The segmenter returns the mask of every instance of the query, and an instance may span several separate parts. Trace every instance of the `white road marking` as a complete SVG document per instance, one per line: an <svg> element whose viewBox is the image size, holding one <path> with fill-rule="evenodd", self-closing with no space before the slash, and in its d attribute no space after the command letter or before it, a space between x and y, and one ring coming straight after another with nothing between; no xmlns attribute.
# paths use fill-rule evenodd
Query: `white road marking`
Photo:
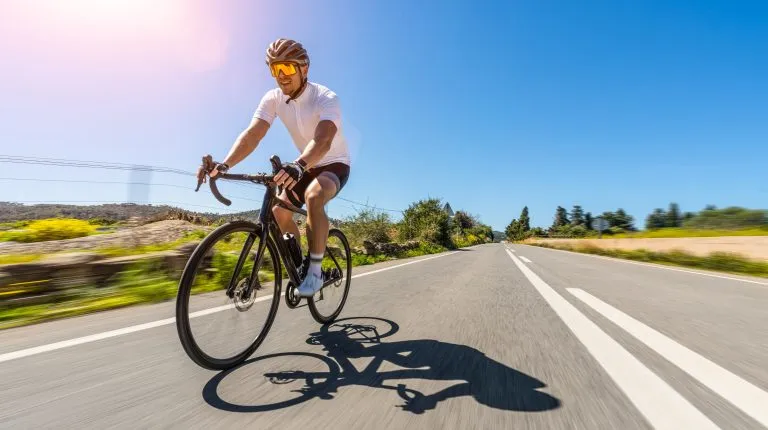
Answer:
<svg viewBox="0 0 768 430"><path fill-rule="evenodd" d="M581 255L589 257L598 258L616 262L645 266L660 269L675 271L711 277L731 280L755 284L768 286L768 282L764 282L727 276L691 270L676 268L658 264L640 262L618 258L615 258L564 250L550 248L538 247L537 248L573 254Z"/></svg>
<svg viewBox="0 0 768 430"><path fill-rule="evenodd" d="M173 317L142 324L135 325L123 328L53 343L6 353L0 355L0 363L16 359L96 341L154 328L175 323L175 317ZM434 256L358 274L352 276L353 279L429 260L443 257L457 253L458 251L448 253ZM211 314L233 308L234 304L228 304L195 312L190 314L190 318L195 318ZM254 302L259 302L272 299L273 295L258 297Z"/></svg>
<svg viewBox="0 0 768 430"><path fill-rule="evenodd" d="M586 292L577 288L567 288L571 294L626 331L678 367L763 425L768 427L768 393L659 332Z"/></svg>
<svg viewBox="0 0 768 430"><path fill-rule="evenodd" d="M524 256L520 256L519 258L525 262L528 263L532 263L532 261Z"/></svg>
<svg viewBox="0 0 768 430"><path fill-rule="evenodd" d="M684 429L718 429L716 425L665 382L566 300L515 256L508 252L510 258L547 302L640 412L654 428L675 430Z"/></svg>

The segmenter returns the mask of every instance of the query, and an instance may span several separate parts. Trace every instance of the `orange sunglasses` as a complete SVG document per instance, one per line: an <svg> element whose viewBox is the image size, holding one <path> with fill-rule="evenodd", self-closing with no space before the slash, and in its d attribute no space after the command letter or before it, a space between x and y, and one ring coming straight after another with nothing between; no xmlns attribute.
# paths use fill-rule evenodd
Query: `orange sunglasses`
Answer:
<svg viewBox="0 0 768 430"><path fill-rule="evenodd" d="M271 73L273 77L277 77L281 71L285 76L292 76L298 72L298 68L296 64L292 63L283 63L277 62L279 63L274 63L270 65Z"/></svg>

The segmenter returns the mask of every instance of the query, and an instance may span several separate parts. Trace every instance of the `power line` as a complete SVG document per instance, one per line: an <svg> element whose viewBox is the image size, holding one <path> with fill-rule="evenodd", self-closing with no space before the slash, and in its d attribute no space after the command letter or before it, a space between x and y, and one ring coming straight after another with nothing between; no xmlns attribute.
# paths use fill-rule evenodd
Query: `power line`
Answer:
<svg viewBox="0 0 768 430"><path fill-rule="evenodd" d="M72 160L49 158L0 155L0 162L19 164L46 165L51 166L89 168L94 168L116 170L150 171L162 173L172 173L187 176L196 176L194 173L178 169L144 165L135 165L123 163L102 162L78 160Z"/></svg>
<svg viewBox="0 0 768 430"><path fill-rule="evenodd" d="M148 171L162 173L172 173L187 176L196 176L195 173L178 169L169 168L145 165L136 165L124 163L105 162L52 158L6 155L0 154L0 163L30 164L35 165L43 165L65 167L94 168L100 169L119 170ZM405 213L401 210L381 208L341 197L336 198L359 206L396 213ZM247 187L248 185L234 181L226 181L235 185ZM248 200L253 199L242 198Z"/></svg>
<svg viewBox="0 0 768 430"><path fill-rule="evenodd" d="M341 197L336 197L339 199L347 202L352 203L357 205L380 210L392 212L403 213L403 211L399 210L390 209L382 208L358 202L348 199Z"/></svg>
<svg viewBox="0 0 768 430"><path fill-rule="evenodd" d="M135 182L107 181L77 180L49 179L21 178L7 177L0 177L0 180L27 181L42 182L52 182L77 183L100 184L138 185L172 187L191 191L195 188L178 185L159 183ZM239 196L232 196L233 198L252 201L255 202L262 202L260 200ZM202 189L205 193L212 194L210 190Z"/></svg>

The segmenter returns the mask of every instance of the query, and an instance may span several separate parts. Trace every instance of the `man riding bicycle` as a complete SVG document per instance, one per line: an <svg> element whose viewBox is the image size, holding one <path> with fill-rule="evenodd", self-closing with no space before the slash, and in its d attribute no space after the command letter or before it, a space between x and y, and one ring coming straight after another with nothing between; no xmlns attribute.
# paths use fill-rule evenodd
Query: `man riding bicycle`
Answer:
<svg viewBox="0 0 768 430"><path fill-rule="evenodd" d="M248 128L239 135L223 162L200 166L197 179L205 181L206 175L213 177L232 168L255 150L276 117L283 122L300 154L293 162L284 163L281 170L275 177L276 184L284 188L279 197L284 203L300 208L306 203L308 216L307 229L310 257L307 275L297 290L301 297L312 297L323 285L321 265L330 226L325 210L326 204L336 196L347 182L350 170L350 160L348 148L342 130L342 115L337 95L325 86L308 81L309 58L306 50L300 43L289 39L279 39L270 44L266 52L266 62L278 86L264 94ZM300 244L300 233L291 211L276 205L272 210L282 232L292 233Z"/></svg>

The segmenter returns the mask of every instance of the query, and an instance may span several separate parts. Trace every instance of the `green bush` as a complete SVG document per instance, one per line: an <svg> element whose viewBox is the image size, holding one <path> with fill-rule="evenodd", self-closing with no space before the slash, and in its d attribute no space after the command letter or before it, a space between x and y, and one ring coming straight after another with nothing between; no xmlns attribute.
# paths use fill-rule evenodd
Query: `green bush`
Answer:
<svg viewBox="0 0 768 430"><path fill-rule="evenodd" d="M398 225L399 236L401 240L415 240L424 241L448 247L452 245L450 240L449 229L449 216L443 209L440 200L432 198L414 203L404 212L403 220Z"/></svg>
<svg viewBox="0 0 768 430"><path fill-rule="evenodd" d="M3 234L7 240L27 243L68 239L87 236L95 232L96 227L86 221L74 219L46 219L30 222L22 231L14 232L7 232Z"/></svg>
<svg viewBox="0 0 768 430"><path fill-rule="evenodd" d="M393 228L393 224L388 213L382 212L378 212L372 209L366 209L358 212L356 215L348 217L342 221L340 227L345 233L350 242L351 246L358 247L366 240L377 243L387 243L391 241L390 232Z"/></svg>

